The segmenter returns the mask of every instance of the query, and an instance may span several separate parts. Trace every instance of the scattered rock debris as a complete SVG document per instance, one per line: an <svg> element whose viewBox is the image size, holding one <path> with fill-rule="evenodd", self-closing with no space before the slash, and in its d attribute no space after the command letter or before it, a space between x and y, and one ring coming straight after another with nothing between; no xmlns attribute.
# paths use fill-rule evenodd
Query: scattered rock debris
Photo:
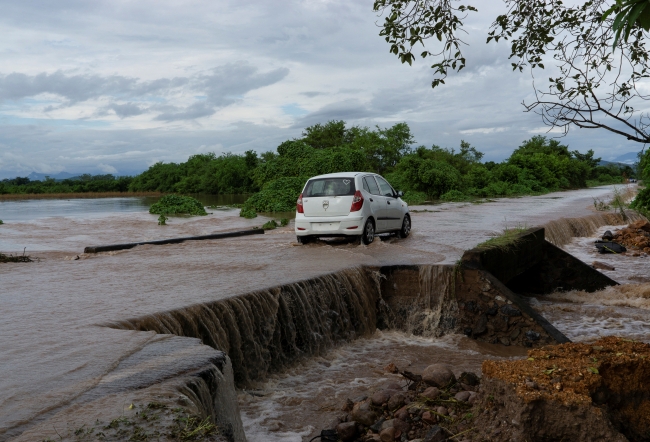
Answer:
<svg viewBox="0 0 650 442"><path fill-rule="evenodd" d="M457 379L449 366L442 364L432 364L419 374L399 370L392 362L385 368L385 372L399 372L407 383L403 386L394 382L375 392L372 396L349 399L342 405L342 411L336 431L340 440L344 442L361 441L421 441L432 442L452 440L461 442L471 440L465 437L472 431L471 423L473 416L470 410L478 397L478 387L481 379L474 373L462 373Z"/></svg>
<svg viewBox="0 0 650 442"><path fill-rule="evenodd" d="M368 397L348 399L342 405L335 430L341 442L452 442L561 441L650 441L650 345L616 337L608 337L590 344L574 343L547 346L529 350L527 359L483 362L483 378L466 371L456 378L451 367L444 364L431 364L420 374L400 370L392 363L385 368L387 372L397 369L405 384L389 383Z"/></svg>

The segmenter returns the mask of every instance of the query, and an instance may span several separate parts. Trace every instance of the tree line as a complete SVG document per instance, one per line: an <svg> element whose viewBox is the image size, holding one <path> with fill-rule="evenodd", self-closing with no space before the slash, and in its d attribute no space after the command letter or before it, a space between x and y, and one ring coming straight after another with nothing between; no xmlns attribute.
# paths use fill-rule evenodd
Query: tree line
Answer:
<svg viewBox="0 0 650 442"><path fill-rule="evenodd" d="M116 177L111 174L96 175L85 174L75 177L61 180L57 180L48 177L44 180L31 180L26 177L19 177L11 179L4 179L0 181L0 195L5 194L54 194L100 192L128 192L130 185L133 181L133 177Z"/></svg>
<svg viewBox="0 0 650 442"><path fill-rule="evenodd" d="M483 161L484 154L463 140L458 149L436 146L415 146L414 138L407 123L399 123L387 128L347 127L345 121L332 121L306 128L301 136L281 143L276 150L259 154L253 151L237 154L226 153L218 156L212 153L194 155L182 163L157 163L135 177L115 177L111 175L83 175L75 179L35 181L21 178L0 181L0 193L57 193L119 191L191 194L254 194L245 204L243 213L253 217L255 212L272 212L293 211L296 199L308 177L321 174L345 171L371 171L385 176L395 188L405 192L404 199L411 203L419 203L429 200L459 201L474 198L540 194L558 190L582 188L591 185L623 183L624 179L637 176L632 166L600 165L592 150L583 154L553 139L537 135L525 141L503 162ZM650 173L647 155L642 158L641 166Z"/></svg>

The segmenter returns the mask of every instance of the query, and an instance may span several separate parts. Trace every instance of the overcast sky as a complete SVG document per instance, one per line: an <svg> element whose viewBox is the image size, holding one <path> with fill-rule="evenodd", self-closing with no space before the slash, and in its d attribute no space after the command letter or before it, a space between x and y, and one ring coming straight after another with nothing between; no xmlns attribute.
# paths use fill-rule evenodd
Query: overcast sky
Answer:
<svg viewBox="0 0 650 442"><path fill-rule="evenodd" d="M407 121L418 144L457 147L462 138L486 153L486 159L501 160L508 156L522 141L547 130L537 115L524 113L520 102L532 93L530 75L511 72L506 45L484 44L488 26L502 8L502 0L480 0L479 12L468 19L467 69L432 91L430 67L420 59L411 67L400 63L380 36L371 0L231 0L70 0L12 1L1 1L3 36L0 47L0 178L39 173L73 172L128 174L140 172L157 161L184 161L191 154L274 150L281 141L299 136L306 126L339 118L351 125L386 126ZM592 148L605 160L640 149L640 145L600 131L574 131L562 141L581 151Z"/></svg>

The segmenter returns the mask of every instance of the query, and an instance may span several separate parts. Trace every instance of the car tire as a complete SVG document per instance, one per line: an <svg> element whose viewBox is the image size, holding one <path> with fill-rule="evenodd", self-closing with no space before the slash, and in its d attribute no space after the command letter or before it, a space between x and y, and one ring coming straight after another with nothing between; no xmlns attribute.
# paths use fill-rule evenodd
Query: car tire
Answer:
<svg viewBox="0 0 650 442"><path fill-rule="evenodd" d="M297 236L297 242L300 244L307 244L311 242L313 238L309 236Z"/></svg>
<svg viewBox="0 0 650 442"><path fill-rule="evenodd" d="M398 235L401 238L405 238L409 236L411 229L411 222L410 217L407 213L403 218L402 228L399 230Z"/></svg>
<svg viewBox="0 0 650 442"><path fill-rule="evenodd" d="M375 235L375 227L374 223L372 219L368 218L364 226L363 232L361 236L361 241L363 244L368 245L372 243L374 239Z"/></svg>

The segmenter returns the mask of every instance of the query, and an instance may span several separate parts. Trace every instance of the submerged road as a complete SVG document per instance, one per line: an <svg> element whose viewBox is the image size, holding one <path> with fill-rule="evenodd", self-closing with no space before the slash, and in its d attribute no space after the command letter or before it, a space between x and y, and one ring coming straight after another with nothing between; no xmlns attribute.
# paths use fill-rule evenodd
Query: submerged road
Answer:
<svg viewBox="0 0 650 442"><path fill-rule="evenodd" d="M541 225L561 217L578 217L593 214L593 198L606 199L611 192L610 186L524 198L501 199L483 204L459 203L414 207L412 236L404 240L376 241L369 246L340 243L318 243L302 246L296 244L292 226L248 237L155 246L139 246L130 250L87 255L82 253L85 246L151 240L180 236L203 235L258 226L267 221L263 216L249 221L239 217L238 210L220 211L206 217L172 219L167 227L158 226L154 215L143 213L110 214L85 218L53 217L18 223L7 223L1 227L0 252L22 252L24 246L30 256L41 258L31 264L0 264L0 392L0 440L8 439L37 419L56 410L111 376L121 360L161 339L153 333L110 329L100 325L110 322L224 298L284 283L296 281L358 265L417 264L453 263L467 250L507 227ZM146 364L141 375L147 376Z"/></svg>

